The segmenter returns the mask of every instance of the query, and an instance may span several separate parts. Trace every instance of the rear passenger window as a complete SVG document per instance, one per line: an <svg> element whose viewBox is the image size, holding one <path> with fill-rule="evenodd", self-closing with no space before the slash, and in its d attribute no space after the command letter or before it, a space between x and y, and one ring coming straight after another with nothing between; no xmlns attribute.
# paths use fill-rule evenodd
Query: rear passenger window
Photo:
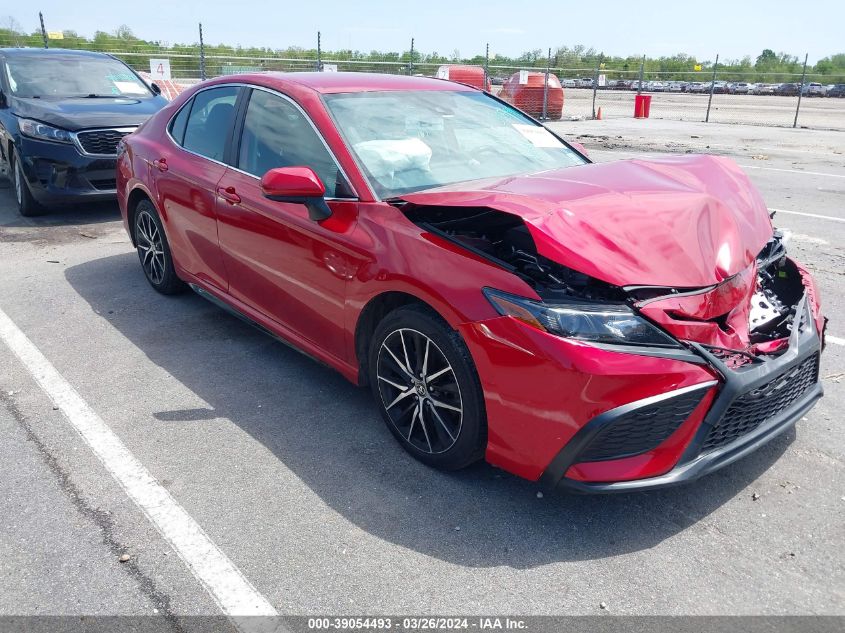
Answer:
<svg viewBox="0 0 845 633"><path fill-rule="evenodd" d="M169 128L170 134L177 143L181 145L184 143L184 138L187 121L192 105L192 101L188 101L180 110L176 116L171 120Z"/></svg>
<svg viewBox="0 0 845 633"><path fill-rule="evenodd" d="M223 161L226 141L229 134L234 116L234 108L239 88L231 86L203 90L195 95L185 128L184 134L183 147L188 150L217 161ZM174 126L178 122L174 119Z"/></svg>
<svg viewBox="0 0 845 633"><path fill-rule="evenodd" d="M243 129L239 147L238 168L259 178L272 168L295 166L307 166L314 170L324 184L327 197L351 197L351 191L333 158L307 118L291 102L277 95L261 90L252 90L243 125Z"/></svg>

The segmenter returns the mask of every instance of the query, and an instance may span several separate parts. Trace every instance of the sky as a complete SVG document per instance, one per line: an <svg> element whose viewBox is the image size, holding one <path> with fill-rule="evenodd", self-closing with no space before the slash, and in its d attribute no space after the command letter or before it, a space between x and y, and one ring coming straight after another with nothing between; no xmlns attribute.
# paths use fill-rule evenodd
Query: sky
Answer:
<svg viewBox="0 0 845 633"><path fill-rule="evenodd" d="M412 3L399 0L321 0L317 2L262 2L258 0L146 0L141 3L109 2L102 0L39 0L31 10L9 2L0 12L0 24L7 25L11 16L27 31L38 29L38 9L43 12L47 30L73 30L88 37L98 30L111 32L124 23L140 38L175 43L197 42L197 22L202 20L205 42L283 48L292 45L314 48L317 30L321 31L323 48L392 51L408 50L412 36L417 50L450 55L457 49L464 58L483 53L489 41L491 53L515 56L527 50L582 44L609 55L647 55L651 57L687 53L702 61L712 60L718 52L722 59L755 58L766 47L802 58L808 52L811 63L831 54L845 52L845 0L708 0L696 3L680 0L647 0L643 2L600 0L574 2L570 0L460 2L456 0L418 0Z"/></svg>

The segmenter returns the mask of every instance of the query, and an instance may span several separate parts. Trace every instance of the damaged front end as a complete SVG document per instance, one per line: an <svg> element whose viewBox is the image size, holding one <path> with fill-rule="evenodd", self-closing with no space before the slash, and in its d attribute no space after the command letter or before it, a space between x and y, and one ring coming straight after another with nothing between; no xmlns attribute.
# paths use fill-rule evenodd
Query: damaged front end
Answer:
<svg viewBox="0 0 845 633"><path fill-rule="evenodd" d="M697 343L730 360L731 367L740 366L762 355L776 355L785 350L800 316L799 308L805 296L820 335L823 329L815 286L808 273L786 255L786 234L776 230L752 263L743 270L717 284L701 288L678 288L648 285L615 285L575 270L540 254L528 227L519 216L487 207L422 206L399 203L407 217L422 228L509 271L531 287L541 301L511 296L486 288L485 293L500 313L508 314L539 328L585 341L677 347ZM562 309L607 315L618 313L602 336L582 318L583 333L561 325L562 319L555 317ZM624 318L637 331L629 337L617 336Z"/></svg>
<svg viewBox="0 0 845 633"><path fill-rule="evenodd" d="M607 351L697 364L712 376L711 380L624 404L586 420L542 473L541 480L550 487L561 486L581 492L607 492L659 487L695 479L744 456L794 424L823 395L818 376L824 326L815 284L807 271L787 256L785 235L776 230L748 265L717 283L702 287L674 287L655 285L617 285L583 273L539 253L531 228L517 215L488 207L429 205L395 203L421 229L510 272L526 283L536 296L517 296L486 287L483 293L498 312L541 331Z"/></svg>

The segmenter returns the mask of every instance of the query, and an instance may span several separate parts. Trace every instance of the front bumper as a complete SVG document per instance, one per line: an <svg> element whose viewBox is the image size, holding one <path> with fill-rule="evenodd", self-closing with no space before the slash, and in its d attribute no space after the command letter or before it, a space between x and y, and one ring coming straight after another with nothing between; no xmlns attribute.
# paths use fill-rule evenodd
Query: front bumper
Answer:
<svg viewBox="0 0 845 633"><path fill-rule="evenodd" d="M42 205L49 206L90 201L105 201L114 200L116 196L116 157L85 156L72 144L56 143L21 137L18 151L26 180L33 197Z"/></svg>
<svg viewBox="0 0 845 633"><path fill-rule="evenodd" d="M694 349L722 378L719 389L700 425L675 466L667 472L658 476L632 480L603 482L578 480L577 474L579 461L602 428L602 418L613 424L613 411L603 414L585 425L555 457L539 480L548 487L586 493L621 492L661 488L691 481L720 469L754 451L791 427L806 414L824 393L818 378L818 366L822 336L812 315L806 294L797 313L804 315L799 326L793 332L788 349L779 356L760 361L747 367L732 369L704 346L694 344ZM628 410L653 404L646 401L640 401L618 408ZM674 393L662 397L675 397Z"/></svg>

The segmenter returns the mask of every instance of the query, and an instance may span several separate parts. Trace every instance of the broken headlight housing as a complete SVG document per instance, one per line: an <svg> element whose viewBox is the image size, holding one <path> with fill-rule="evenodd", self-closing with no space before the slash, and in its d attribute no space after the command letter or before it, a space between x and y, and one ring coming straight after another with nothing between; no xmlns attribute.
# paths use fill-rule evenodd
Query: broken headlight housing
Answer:
<svg viewBox="0 0 845 633"><path fill-rule="evenodd" d="M504 316L510 316L538 329L563 337L594 343L679 348L679 343L648 321L636 314L627 305L579 302L548 304L484 287L483 292L495 309Z"/></svg>

